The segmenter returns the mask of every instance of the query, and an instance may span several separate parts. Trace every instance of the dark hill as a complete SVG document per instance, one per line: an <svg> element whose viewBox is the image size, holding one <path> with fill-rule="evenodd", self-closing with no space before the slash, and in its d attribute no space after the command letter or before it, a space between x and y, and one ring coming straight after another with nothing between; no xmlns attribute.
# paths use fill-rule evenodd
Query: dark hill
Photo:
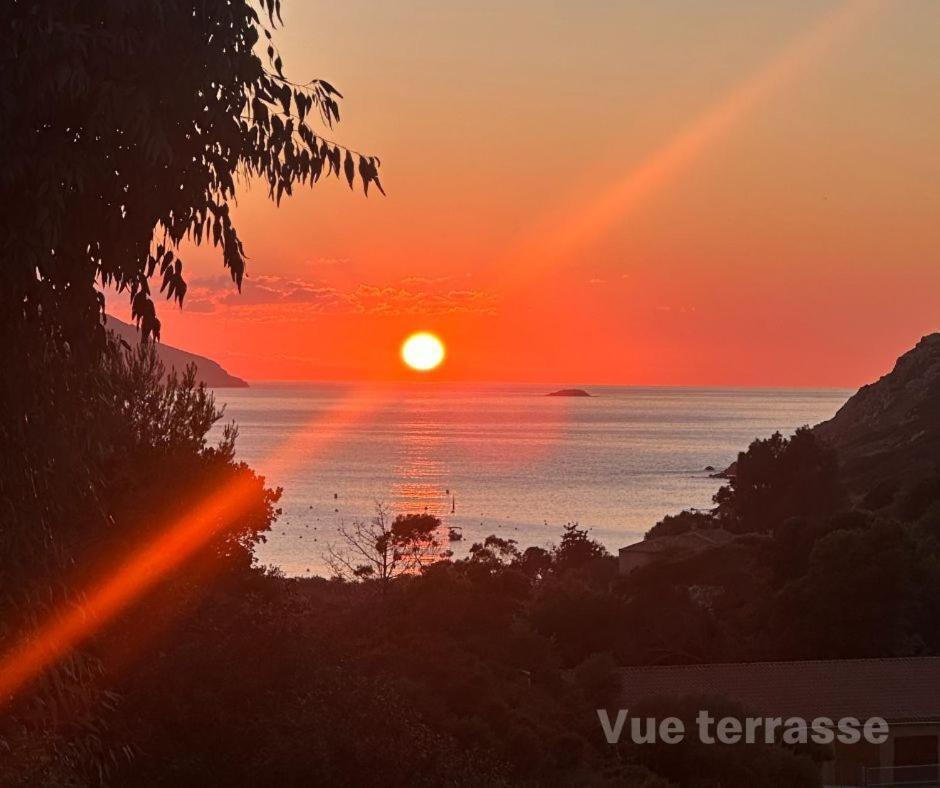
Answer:
<svg viewBox="0 0 940 788"><path fill-rule="evenodd" d="M218 388L241 388L248 387L248 383L242 379L230 374L214 360L159 342L156 346L158 355L167 368L174 368L181 372L190 364L195 364L198 378L208 386ZM139 343L140 335L136 328L110 315L107 321L107 328L130 345L135 346Z"/></svg>
<svg viewBox="0 0 940 788"><path fill-rule="evenodd" d="M581 389L562 389L545 395L552 397L591 397L592 395Z"/></svg>
<svg viewBox="0 0 940 788"><path fill-rule="evenodd" d="M850 490L861 491L880 487L885 490L895 489L937 472L940 467L940 332L925 337L912 349L898 359L893 370L875 382L864 386L846 402L833 418L816 426L814 433L837 450L845 481Z"/></svg>

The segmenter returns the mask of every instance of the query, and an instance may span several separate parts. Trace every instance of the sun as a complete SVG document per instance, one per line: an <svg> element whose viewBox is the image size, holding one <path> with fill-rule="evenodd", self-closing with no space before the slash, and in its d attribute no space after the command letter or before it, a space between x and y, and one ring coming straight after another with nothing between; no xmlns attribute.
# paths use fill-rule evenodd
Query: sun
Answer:
<svg viewBox="0 0 940 788"><path fill-rule="evenodd" d="M420 332L410 335L404 342L401 349L401 355L405 364L416 371L429 371L439 366L445 357L445 348L441 340L433 334L428 332Z"/></svg>

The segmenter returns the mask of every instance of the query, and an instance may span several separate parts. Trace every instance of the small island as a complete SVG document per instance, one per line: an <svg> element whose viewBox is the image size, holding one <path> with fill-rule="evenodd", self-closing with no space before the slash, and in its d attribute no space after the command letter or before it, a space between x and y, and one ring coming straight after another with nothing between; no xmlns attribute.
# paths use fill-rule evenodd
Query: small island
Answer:
<svg viewBox="0 0 940 788"><path fill-rule="evenodd" d="M551 397L591 397L592 395L581 389L561 389L545 395Z"/></svg>

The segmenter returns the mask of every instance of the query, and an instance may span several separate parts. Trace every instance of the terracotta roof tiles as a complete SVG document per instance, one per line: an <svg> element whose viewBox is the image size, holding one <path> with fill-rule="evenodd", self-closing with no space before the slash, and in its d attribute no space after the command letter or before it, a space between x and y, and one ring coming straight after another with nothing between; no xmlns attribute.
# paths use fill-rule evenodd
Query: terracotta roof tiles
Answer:
<svg viewBox="0 0 940 788"><path fill-rule="evenodd" d="M641 699L656 697L679 697L693 695L722 696L740 703L749 714L766 717L789 716L838 718L852 716L862 719L877 716L892 721L940 721L940 657L736 663L678 666L629 667L621 669L623 706L628 708Z"/></svg>

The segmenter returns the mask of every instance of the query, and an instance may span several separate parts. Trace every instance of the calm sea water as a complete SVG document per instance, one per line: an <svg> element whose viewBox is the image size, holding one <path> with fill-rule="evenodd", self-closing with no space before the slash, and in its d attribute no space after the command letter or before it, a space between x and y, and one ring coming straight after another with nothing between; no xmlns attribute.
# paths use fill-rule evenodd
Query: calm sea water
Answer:
<svg viewBox="0 0 940 788"><path fill-rule="evenodd" d="M464 532L463 548L491 533L516 540L521 546L548 545L557 540L565 523L577 521L612 551L636 540L662 516L690 507L707 507L721 482L710 478L705 467L725 468L752 439L830 418L852 392L840 390L734 390L616 387L592 387L592 398L554 398L543 396L551 387L419 384L360 387L342 384L257 384L248 389L220 389L215 395L239 428L237 455L284 489L282 515L258 553L259 560L291 574L324 573L323 550L335 537L336 525L372 516L379 501L394 513L430 511Z"/></svg>

